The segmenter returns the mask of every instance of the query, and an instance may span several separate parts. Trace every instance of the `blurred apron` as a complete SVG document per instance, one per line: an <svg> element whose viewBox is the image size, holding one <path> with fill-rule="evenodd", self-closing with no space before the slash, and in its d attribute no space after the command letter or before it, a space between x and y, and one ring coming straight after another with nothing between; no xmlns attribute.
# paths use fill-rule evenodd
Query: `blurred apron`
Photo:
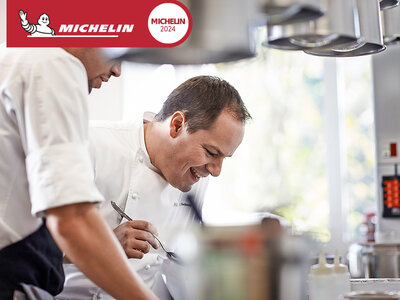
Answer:
<svg viewBox="0 0 400 300"><path fill-rule="evenodd" d="M55 296L62 291L64 280L64 273L62 265L62 259L63 255L51 236L43 220L43 224L34 232L23 239L17 242L7 246L0 250L0 299L13 299L14 290L23 291L21 283L37 286Z"/></svg>

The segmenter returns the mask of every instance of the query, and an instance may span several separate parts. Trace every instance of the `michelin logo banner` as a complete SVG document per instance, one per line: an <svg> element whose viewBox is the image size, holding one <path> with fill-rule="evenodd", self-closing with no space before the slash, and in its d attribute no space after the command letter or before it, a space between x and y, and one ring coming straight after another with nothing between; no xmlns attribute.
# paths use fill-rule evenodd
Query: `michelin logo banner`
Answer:
<svg viewBox="0 0 400 300"><path fill-rule="evenodd" d="M181 2L174 0L114 0L110 2L97 2L77 0L62 1L46 0L21 0L17 1L7 0L7 47L173 47L182 43L189 37L192 27L192 20L189 10Z"/></svg>

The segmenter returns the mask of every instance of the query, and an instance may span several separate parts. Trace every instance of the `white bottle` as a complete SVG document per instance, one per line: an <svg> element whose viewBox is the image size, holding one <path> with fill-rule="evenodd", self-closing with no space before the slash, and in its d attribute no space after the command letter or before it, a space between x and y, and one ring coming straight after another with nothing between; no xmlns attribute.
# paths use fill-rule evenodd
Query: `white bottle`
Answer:
<svg viewBox="0 0 400 300"><path fill-rule="evenodd" d="M309 300L338 300L334 298L335 294L334 292L335 288L334 285L334 281L335 277L332 265L327 265L324 253L321 251L318 264L312 266L309 277Z"/></svg>
<svg viewBox="0 0 400 300"><path fill-rule="evenodd" d="M335 254L334 263L333 268L335 280L335 297L337 297L333 299L340 299L339 296L345 294L349 293L351 289L350 282L350 275L347 266L343 264L340 264L338 252L336 249Z"/></svg>

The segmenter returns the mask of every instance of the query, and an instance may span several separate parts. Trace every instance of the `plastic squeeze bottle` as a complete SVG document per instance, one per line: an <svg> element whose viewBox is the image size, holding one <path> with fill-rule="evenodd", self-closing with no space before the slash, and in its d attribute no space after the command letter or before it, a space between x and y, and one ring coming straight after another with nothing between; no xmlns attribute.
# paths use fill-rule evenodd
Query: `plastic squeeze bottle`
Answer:
<svg viewBox="0 0 400 300"><path fill-rule="evenodd" d="M335 298L335 289L334 280L335 276L332 265L327 265L324 253L321 251L319 258L318 264L311 266L311 269L309 277L309 300L338 300Z"/></svg>
<svg viewBox="0 0 400 300"><path fill-rule="evenodd" d="M350 283L350 275L347 266L343 264L340 264L338 252L336 249L335 254L333 269L334 273L335 291L335 300L340 298L339 297L339 296L350 292L351 288Z"/></svg>

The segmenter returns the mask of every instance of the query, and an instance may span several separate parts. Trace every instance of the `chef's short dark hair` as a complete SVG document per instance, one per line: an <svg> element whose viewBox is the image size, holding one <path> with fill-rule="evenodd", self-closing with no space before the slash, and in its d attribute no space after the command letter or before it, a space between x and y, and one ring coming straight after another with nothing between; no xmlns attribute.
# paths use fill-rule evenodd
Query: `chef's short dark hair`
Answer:
<svg viewBox="0 0 400 300"><path fill-rule="evenodd" d="M210 128L222 111L226 111L232 114L237 119L244 123L252 118L241 98L237 90L226 81L220 78L213 76L198 76L189 79L174 89L168 97L159 113L155 117L156 121L162 121L173 115L177 111L181 111L185 114L189 134L201 129L206 130Z"/></svg>

